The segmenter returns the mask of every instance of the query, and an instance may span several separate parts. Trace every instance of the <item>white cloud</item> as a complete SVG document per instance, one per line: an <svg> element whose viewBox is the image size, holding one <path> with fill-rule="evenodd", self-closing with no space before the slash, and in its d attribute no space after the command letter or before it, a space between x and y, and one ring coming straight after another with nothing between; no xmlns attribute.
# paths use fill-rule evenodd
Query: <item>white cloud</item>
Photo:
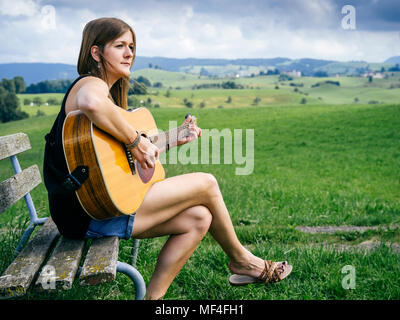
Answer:
<svg viewBox="0 0 400 320"><path fill-rule="evenodd" d="M2 44L0 51L0 62L59 62L76 64L83 28L88 21L104 16L113 16L121 18L134 28L137 38L137 55L142 56L157 56L183 58L189 57L208 58L271 58L276 57L301 58L316 58L345 61L361 59L373 62L383 61L391 56L400 54L399 33L366 31L361 29L347 31L340 28L340 13L331 1L307 1L301 6L299 0L291 1L283 0L279 2L254 1L240 2L220 0L216 2L205 2L184 1L160 2L153 0L148 2L126 1L121 0L112 2L100 0L100 4L84 1L54 1L49 3L55 7L55 21L54 28L49 28L49 24L43 24L43 2L28 0L0 0L0 40Z"/></svg>
<svg viewBox="0 0 400 320"><path fill-rule="evenodd" d="M30 17L35 15L38 14L39 10L39 5L35 2L31 0L15 0L11 1L7 0L0 0L0 15L11 16L15 17L20 16L28 16Z"/></svg>

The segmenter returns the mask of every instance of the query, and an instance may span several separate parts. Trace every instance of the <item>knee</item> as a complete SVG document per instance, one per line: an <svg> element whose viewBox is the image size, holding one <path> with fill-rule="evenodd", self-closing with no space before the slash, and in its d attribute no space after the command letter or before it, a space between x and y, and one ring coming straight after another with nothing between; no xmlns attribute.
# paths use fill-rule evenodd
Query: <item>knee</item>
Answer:
<svg viewBox="0 0 400 320"><path fill-rule="evenodd" d="M195 206L191 212L192 223L193 229L194 229L200 234L205 235L209 229L210 225L212 221L212 215L208 208L204 206Z"/></svg>
<svg viewBox="0 0 400 320"><path fill-rule="evenodd" d="M211 174L207 173L200 173L201 188L203 192L204 193L208 196L216 196L220 195L220 191L219 187L218 182L215 177Z"/></svg>

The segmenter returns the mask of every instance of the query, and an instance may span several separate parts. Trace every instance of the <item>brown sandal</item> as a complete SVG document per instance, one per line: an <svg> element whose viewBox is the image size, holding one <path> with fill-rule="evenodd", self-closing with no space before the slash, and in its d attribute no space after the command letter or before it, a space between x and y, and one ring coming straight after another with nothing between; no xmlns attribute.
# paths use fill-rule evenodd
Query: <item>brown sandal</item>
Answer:
<svg viewBox="0 0 400 320"><path fill-rule="evenodd" d="M264 260L265 264L265 268L264 269L258 278L252 277L251 276L234 274L230 276L229 280L230 284L236 286L245 285L253 283L269 283L281 281L285 278L291 273L292 269L292 265L288 265L286 261L281 262L281 266L279 262L273 262L270 260Z"/></svg>

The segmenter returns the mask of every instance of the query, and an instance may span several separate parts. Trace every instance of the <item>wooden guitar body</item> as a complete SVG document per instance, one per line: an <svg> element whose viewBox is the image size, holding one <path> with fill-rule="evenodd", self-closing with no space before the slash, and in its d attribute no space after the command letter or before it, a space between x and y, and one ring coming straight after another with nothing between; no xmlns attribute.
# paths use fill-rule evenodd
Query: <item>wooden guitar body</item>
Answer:
<svg viewBox="0 0 400 320"><path fill-rule="evenodd" d="M142 169L136 160L130 160L124 145L109 134L98 128L80 111L73 111L68 114L65 120L63 128L63 144L69 172L71 173L76 167L81 165L89 167L89 177L76 192L78 198L82 206L89 216L97 220L101 220L134 213L139 207L152 184L165 178L165 171L161 164L158 160L154 169ZM158 131L154 118L146 108L139 108L129 112L120 108L121 115L137 130L142 131L149 137L157 135Z"/></svg>

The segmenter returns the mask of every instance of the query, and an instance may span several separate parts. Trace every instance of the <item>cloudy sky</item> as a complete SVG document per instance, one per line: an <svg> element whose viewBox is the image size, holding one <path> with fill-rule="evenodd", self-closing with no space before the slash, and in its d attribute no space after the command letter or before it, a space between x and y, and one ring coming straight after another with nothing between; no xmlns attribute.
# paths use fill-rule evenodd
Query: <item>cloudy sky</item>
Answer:
<svg viewBox="0 0 400 320"><path fill-rule="evenodd" d="M264 58L285 57L293 59L302 58L313 58L343 61L360 60L371 62L382 62L391 56L400 55L400 0L394 0L243 0L81 0L0 0L0 63L15 62L52 62L76 64L84 25L90 20L100 17L118 17L129 23L135 29L137 40L137 55L151 57L156 56L182 58ZM351 5L355 10L345 10L344 5Z"/></svg>

